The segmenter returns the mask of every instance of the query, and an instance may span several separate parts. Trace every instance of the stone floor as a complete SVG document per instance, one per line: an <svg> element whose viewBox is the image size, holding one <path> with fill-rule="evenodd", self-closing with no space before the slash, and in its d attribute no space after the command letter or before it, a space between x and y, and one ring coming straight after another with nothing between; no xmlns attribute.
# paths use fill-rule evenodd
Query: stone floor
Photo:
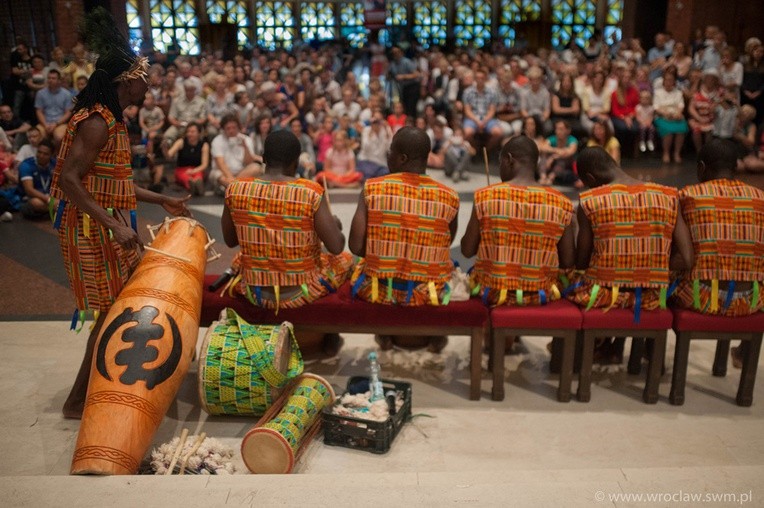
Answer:
<svg viewBox="0 0 764 508"><path fill-rule="evenodd" d="M524 339L518 354L507 356L506 399L501 402L490 401L490 375L484 370L481 401L468 401L468 337L453 337L442 355L396 351L381 356L384 377L412 382L414 420L405 426L386 455L326 446L319 440L313 441L292 475L161 478L154 476L95 478L67 476L79 423L61 418L60 410L78 367L87 336L67 331L72 303L55 236L48 223L31 223L17 218L0 226L0 399L4 403L0 418L6 437L0 440L0 492L3 506L205 506L420 506L466 505L485 506L764 506L764 445L761 389L755 393L753 407L743 409L733 404L740 372L730 367L727 378L712 377L713 343L692 344L685 406L673 407L668 402L674 341L670 336L666 372L662 380L659 404L649 406L640 402L644 376L628 376L624 367L601 368L593 377L592 399L589 404L555 402L555 379L548 371L547 339ZM203 431L237 449L254 418L209 417L199 408L195 362L153 441L155 445L167 442L187 427L193 435ZM325 376L340 392L348 377L366 373L366 355L375 347L371 335L347 335L342 351L336 358L307 360L305 370ZM628 171L640 178L680 186L694 180L693 165L662 167L650 158L629 165ZM190 203L195 215L208 229L213 238L222 239L219 223L221 198L206 196ZM459 239L470 215L472 192L486 182L478 164L469 181L455 185L461 196ZM357 191L331 191L332 208L348 230L357 200ZM141 226L162 221L164 214L160 208L140 207ZM207 267L207 273L221 273L234 253L219 243L223 258ZM749 180L764 188L761 176Z"/></svg>

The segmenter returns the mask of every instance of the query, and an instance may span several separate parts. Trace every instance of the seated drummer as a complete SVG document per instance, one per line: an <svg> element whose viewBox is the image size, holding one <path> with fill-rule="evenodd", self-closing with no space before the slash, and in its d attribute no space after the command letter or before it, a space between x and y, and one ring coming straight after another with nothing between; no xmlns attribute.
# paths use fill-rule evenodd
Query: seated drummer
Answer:
<svg viewBox="0 0 764 508"><path fill-rule="evenodd" d="M699 184L687 186L679 192L683 218L689 228L695 253L695 261L691 271L685 273L678 286L675 300L678 306L707 314L744 317L764 309L764 298L761 293L761 283L764 279L764 191L734 179L737 155L736 145L728 140L714 139L702 147L698 157L697 172ZM739 348L733 348L733 363L738 369L742 365Z"/></svg>
<svg viewBox="0 0 764 508"><path fill-rule="evenodd" d="M466 232L461 242L462 254L467 257L478 256L470 277L474 294L480 294L487 305L537 305L560 299L562 285L559 279L559 269L572 269L575 261L575 236L573 219L573 203L557 190L537 185L534 178L538 168L539 152L536 143L526 136L517 136L503 146L500 156L500 174L502 182L482 188L475 193L474 206Z"/></svg>
<svg viewBox="0 0 764 508"><path fill-rule="evenodd" d="M365 184L352 223L349 240L350 251L362 258L357 265L351 280L353 294L369 302L410 306L433 305L444 305L449 302L451 289L448 284L454 267L450 257L450 247L456 233L459 198L455 191L435 181L425 173L431 140L423 130L405 126L394 135L388 155L388 166L390 174L368 180ZM431 343L430 351L442 349L445 344L441 337L438 348ZM393 347L386 340L382 348Z"/></svg>
<svg viewBox="0 0 764 508"><path fill-rule="evenodd" d="M587 310L594 308L619 308L634 309L635 322L639 322L640 311L665 308L670 284L669 269L682 270L692 266L693 254L691 236L681 216L677 189L643 182L628 176L602 148L591 147L583 150L578 159L578 169L581 180L591 189L581 194L577 215L579 227L576 264L577 269L583 271L571 288L570 299ZM601 362L621 363L623 338L614 343L607 342L599 344L594 356Z"/></svg>
<svg viewBox="0 0 764 508"><path fill-rule="evenodd" d="M225 204L221 221L225 242L230 247L241 245L239 282L236 287L252 304L274 310L299 307L314 301L339 287L348 277L352 264L352 255L343 251L345 240L339 220L332 216L324 196L324 187L312 181L295 177L301 146L299 141L288 129L270 133L265 141L263 154L265 173L258 177L237 179L226 189ZM322 254L322 242L329 252Z"/></svg>

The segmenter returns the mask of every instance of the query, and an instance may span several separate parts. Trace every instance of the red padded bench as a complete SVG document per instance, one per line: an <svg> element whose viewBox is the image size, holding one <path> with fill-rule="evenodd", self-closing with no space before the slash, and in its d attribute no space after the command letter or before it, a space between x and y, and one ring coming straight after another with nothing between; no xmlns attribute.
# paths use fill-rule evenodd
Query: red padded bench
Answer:
<svg viewBox="0 0 764 508"><path fill-rule="evenodd" d="M277 316L272 310L256 307L244 299L231 297L227 294L220 295L221 289L211 293L207 288L218 276L206 275L205 280L200 326L206 326L218 319L222 308L231 307L248 322L259 324L276 324L286 321L291 322L297 331L328 333L363 333L387 335L467 335L471 337L470 376L470 400L480 400L481 368L481 351L490 326L489 311L479 299L450 303L446 306L405 307L374 304L351 298L349 283L343 284L337 292L297 309L281 309Z"/></svg>
<svg viewBox="0 0 764 508"><path fill-rule="evenodd" d="M730 343L730 340L742 340L743 364L736 402L740 406L748 407L752 405L755 380L764 331L764 311L743 317L730 317L706 315L683 309L674 309L673 327L677 335L670 398L670 404L683 405L684 399L690 340L718 340L713 370L715 376L725 376Z"/></svg>
<svg viewBox="0 0 764 508"><path fill-rule="evenodd" d="M541 306L504 306L494 307L491 311L491 322L493 345L491 354L493 374L493 400L504 400L504 356L507 339L519 336L552 336L562 338L563 348L557 397L559 402L568 402L570 399L573 370L574 351L577 336L582 324L582 314L577 306L565 300L560 300Z"/></svg>
<svg viewBox="0 0 764 508"><path fill-rule="evenodd" d="M606 312L600 309L592 309L583 313L583 340L582 361L579 380L577 397L580 402L589 402L591 395L591 378L595 338L602 337L633 337L652 339L653 345L649 358L647 378L643 395L644 402L653 404L658 402L658 390L666 349L667 330L672 327L673 316L670 310L641 311L640 323L634 323L634 310L626 309L612 309Z"/></svg>

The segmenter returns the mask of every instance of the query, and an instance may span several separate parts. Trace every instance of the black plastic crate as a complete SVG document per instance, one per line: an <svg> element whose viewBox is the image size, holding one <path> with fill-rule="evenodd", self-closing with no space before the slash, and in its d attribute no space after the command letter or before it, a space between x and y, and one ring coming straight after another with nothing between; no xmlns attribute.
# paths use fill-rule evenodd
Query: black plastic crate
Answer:
<svg viewBox="0 0 764 508"><path fill-rule="evenodd" d="M404 396L403 404L398 412L383 422L372 421L332 414L333 405L323 409L324 444L339 446L382 454L388 452L392 443L404 424L411 416L412 392L410 383L381 379L385 392L392 390L403 392ZM347 387L361 379L369 379L365 377L353 377L348 380ZM334 404L340 404L338 399Z"/></svg>

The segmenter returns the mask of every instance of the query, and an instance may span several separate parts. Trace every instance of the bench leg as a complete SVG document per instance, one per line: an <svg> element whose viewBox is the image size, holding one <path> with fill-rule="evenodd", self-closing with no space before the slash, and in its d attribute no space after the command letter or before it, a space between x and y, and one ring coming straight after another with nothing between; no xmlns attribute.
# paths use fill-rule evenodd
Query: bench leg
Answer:
<svg viewBox="0 0 764 508"><path fill-rule="evenodd" d="M748 340L742 342L743 363L739 388L736 398L736 401L739 406L748 407L752 406L753 396L753 392L762 342L762 335L755 334Z"/></svg>
<svg viewBox="0 0 764 508"><path fill-rule="evenodd" d="M560 373L562 356L563 352L563 338L557 337L553 337L552 342L552 348L550 361L549 368L551 374L556 374Z"/></svg>
<svg viewBox="0 0 764 508"><path fill-rule="evenodd" d="M573 371L574 354L576 339L576 334L567 334L563 339L563 348L561 362L560 378L557 397L559 402L569 402L571 397L571 390Z"/></svg>
<svg viewBox="0 0 764 508"><path fill-rule="evenodd" d="M689 332L676 332L676 341L674 361L671 389L669 398L671 405L683 405L685 397L685 388L687 373L690 342L691 338Z"/></svg>
<svg viewBox="0 0 764 508"><path fill-rule="evenodd" d="M653 345L652 351L649 359L647 379L643 395L644 402L650 404L654 404L658 402L659 396L659 388L666 347L666 332L652 339Z"/></svg>
<svg viewBox="0 0 764 508"><path fill-rule="evenodd" d="M470 400L479 400L481 391L481 355L484 339L486 332L485 328L473 328L471 339L470 379Z"/></svg>
<svg viewBox="0 0 764 508"><path fill-rule="evenodd" d="M639 375L641 372L642 362L645 352L645 338L632 337L631 348L627 369L628 374L633 375Z"/></svg>
<svg viewBox="0 0 764 508"><path fill-rule="evenodd" d="M577 400L581 402L589 402L591 397L591 379L593 360L595 337L594 331L583 331L583 343L581 359L581 363L577 393Z"/></svg>
<svg viewBox="0 0 764 508"><path fill-rule="evenodd" d="M507 337L507 335L501 331L496 330L492 330L492 340L493 344L491 353L493 378L492 395L492 400L497 401L501 401L505 399L504 385L505 353L507 340L514 340L514 336Z"/></svg>
<svg viewBox="0 0 764 508"><path fill-rule="evenodd" d="M715 355L712 372L714 377L726 377L730 345L730 340L718 340L717 343Z"/></svg>

